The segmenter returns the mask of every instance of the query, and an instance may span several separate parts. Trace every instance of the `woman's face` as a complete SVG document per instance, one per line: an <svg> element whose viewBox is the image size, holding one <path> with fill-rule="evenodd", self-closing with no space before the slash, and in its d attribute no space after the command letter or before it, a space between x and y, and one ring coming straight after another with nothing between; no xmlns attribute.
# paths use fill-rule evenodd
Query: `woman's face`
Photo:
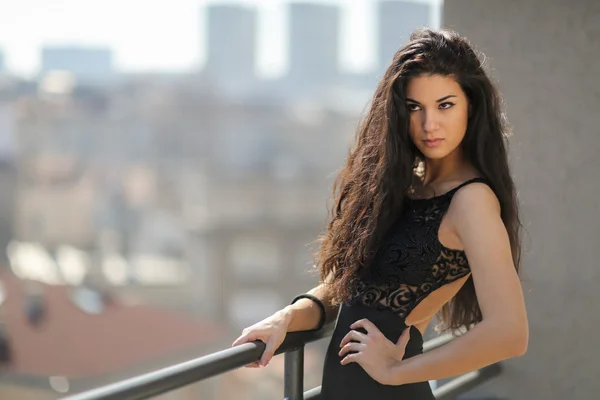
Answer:
<svg viewBox="0 0 600 400"><path fill-rule="evenodd" d="M406 89L406 102L410 117L410 136L416 146L427 159L441 159L458 149L467 129L469 104L466 96L459 85L453 78L439 75L423 75L409 79Z"/></svg>

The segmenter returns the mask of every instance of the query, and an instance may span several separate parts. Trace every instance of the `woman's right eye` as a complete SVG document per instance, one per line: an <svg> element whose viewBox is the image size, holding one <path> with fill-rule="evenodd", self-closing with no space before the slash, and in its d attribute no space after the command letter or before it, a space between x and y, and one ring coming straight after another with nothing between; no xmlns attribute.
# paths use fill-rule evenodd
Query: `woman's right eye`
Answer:
<svg viewBox="0 0 600 400"><path fill-rule="evenodd" d="M411 111L418 111L420 108L420 106L416 104L412 103L407 103L408 110Z"/></svg>

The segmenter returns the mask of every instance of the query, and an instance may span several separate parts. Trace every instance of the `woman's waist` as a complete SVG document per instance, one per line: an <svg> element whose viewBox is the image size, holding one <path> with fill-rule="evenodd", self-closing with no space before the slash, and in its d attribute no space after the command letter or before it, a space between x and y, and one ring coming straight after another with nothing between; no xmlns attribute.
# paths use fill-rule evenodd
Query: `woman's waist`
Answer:
<svg viewBox="0 0 600 400"><path fill-rule="evenodd" d="M395 343L406 328L405 320L388 309L380 309L359 305L354 305L342 304L340 308L335 329L331 339L340 340L351 330L350 326L355 322L361 319L367 319L377 327L387 339ZM407 353L410 347L411 353L416 352L422 352L423 338L421 332L415 327L411 327L410 340L407 346ZM361 332L366 333L361 327L354 330Z"/></svg>

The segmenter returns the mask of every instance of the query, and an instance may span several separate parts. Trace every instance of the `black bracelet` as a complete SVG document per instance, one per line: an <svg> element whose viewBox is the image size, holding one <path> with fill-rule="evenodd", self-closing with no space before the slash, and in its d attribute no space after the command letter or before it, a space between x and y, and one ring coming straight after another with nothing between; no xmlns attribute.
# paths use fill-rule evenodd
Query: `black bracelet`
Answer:
<svg viewBox="0 0 600 400"><path fill-rule="evenodd" d="M326 315L325 307L320 299L319 300L316 296L309 294L302 294L295 297L290 304L294 304L297 301L303 298L306 298L311 300L317 304L319 306L321 313L320 319L318 325L314 330L319 330L324 326L325 322Z"/></svg>

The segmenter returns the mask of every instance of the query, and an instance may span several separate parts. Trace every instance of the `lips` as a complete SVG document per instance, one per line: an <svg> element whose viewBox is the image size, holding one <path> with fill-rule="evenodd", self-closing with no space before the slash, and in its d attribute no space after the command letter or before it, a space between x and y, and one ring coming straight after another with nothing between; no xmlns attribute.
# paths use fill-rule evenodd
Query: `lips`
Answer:
<svg viewBox="0 0 600 400"><path fill-rule="evenodd" d="M444 139L436 138L432 139L426 139L422 142L424 142L426 146L430 147L434 147L438 146L442 143Z"/></svg>

